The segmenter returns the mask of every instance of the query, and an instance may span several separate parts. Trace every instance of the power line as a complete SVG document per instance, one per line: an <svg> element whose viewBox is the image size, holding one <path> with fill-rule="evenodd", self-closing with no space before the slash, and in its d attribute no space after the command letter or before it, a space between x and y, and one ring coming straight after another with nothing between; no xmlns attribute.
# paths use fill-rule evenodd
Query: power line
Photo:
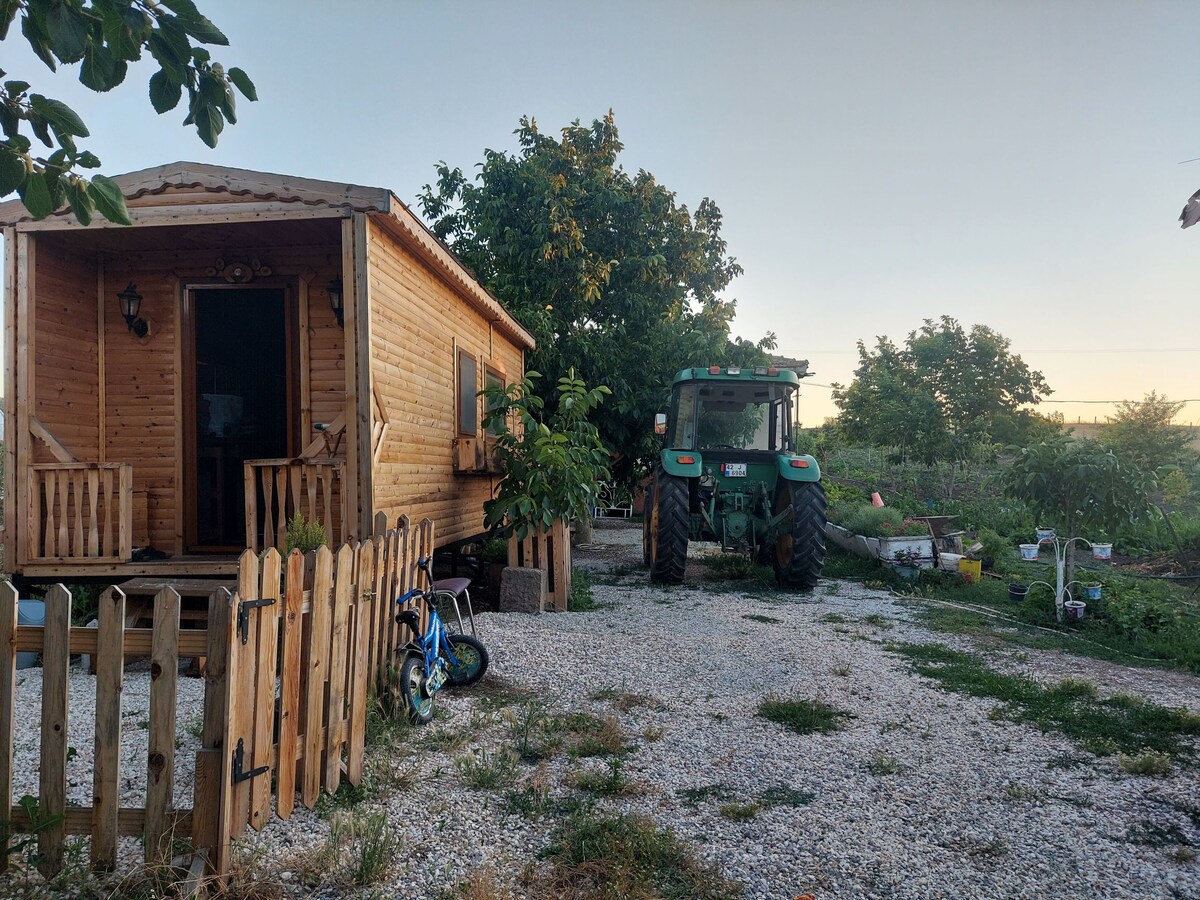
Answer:
<svg viewBox="0 0 1200 900"><path fill-rule="evenodd" d="M1200 347L1176 347L1172 348L1128 348L1088 349L1021 349L1022 354L1039 354L1043 355L1060 354L1129 353L1189 353L1200 352ZM857 355L857 349L847 349L845 350L806 350L804 355Z"/></svg>
<svg viewBox="0 0 1200 900"><path fill-rule="evenodd" d="M1044 405L1067 404L1096 404L1141 403L1141 400L1091 400L1057 399L1044 398L1039 402ZM829 389L835 388L831 385L805 381L801 387L817 387ZM1200 397L1180 400L1172 400L1169 402L1183 404L1200 403Z"/></svg>

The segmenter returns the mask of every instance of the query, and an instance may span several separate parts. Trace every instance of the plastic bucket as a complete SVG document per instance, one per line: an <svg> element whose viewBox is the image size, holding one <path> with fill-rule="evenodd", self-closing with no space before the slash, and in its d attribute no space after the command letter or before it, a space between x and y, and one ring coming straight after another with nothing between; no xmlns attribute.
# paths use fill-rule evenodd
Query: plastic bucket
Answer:
<svg viewBox="0 0 1200 900"><path fill-rule="evenodd" d="M946 553L939 553L938 558L938 566L945 571L952 572L958 572L960 563L963 559L962 554Z"/></svg>
<svg viewBox="0 0 1200 900"><path fill-rule="evenodd" d="M1009 583L1008 590L1009 599L1014 602L1022 602L1026 597L1030 588L1025 585L1017 583Z"/></svg>
<svg viewBox="0 0 1200 900"><path fill-rule="evenodd" d="M1072 621L1076 621L1084 619L1087 605L1084 601L1074 600L1069 600L1064 602L1065 619Z"/></svg>
<svg viewBox="0 0 1200 900"><path fill-rule="evenodd" d="M1112 544L1106 543L1092 543L1092 554L1094 559L1101 560L1111 560L1112 556Z"/></svg>
<svg viewBox="0 0 1200 900"><path fill-rule="evenodd" d="M1021 544L1019 546L1021 559L1025 561L1036 561L1038 557L1039 544Z"/></svg>
<svg viewBox="0 0 1200 900"><path fill-rule="evenodd" d="M1038 542L1054 540L1055 536L1055 530L1052 528L1036 528L1035 531Z"/></svg>
<svg viewBox="0 0 1200 900"><path fill-rule="evenodd" d="M18 625L43 627L45 623L45 601L33 599L21 599L18 604ZM17 652L16 657L16 669L23 669L31 668L37 665L38 657L37 652Z"/></svg>
<svg viewBox="0 0 1200 900"><path fill-rule="evenodd" d="M982 563L978 560L971 560L963 558L958 561L958 570L967 582L976 583L980 580L982 571Z"/></svg>
<svg viewBox="0 0 1200 900"><path fill-rule="evenodd" d="M1102 587L1101 583L1090 583L1084 585L1083 588L1084 595L1087 600L1097 600L1101 599L1101 595Z"/></svg>

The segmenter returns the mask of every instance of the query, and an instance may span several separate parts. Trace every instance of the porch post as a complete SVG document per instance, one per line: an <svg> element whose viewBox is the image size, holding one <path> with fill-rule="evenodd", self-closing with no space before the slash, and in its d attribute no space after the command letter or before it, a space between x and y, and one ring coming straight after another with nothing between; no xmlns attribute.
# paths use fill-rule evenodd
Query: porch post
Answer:
<svg viewBox="0 0 1200 900"><path fill-rule="evenodd" d="M373 478L371 444L371 405L372 389L370 306L368 264L368 224L366 214L354 213L352 218L342 220L342 267L343 271L346 372L346 402L347 478L343 487L345 522L343 540L358 540L370 534L373 514Z"/></svg>
<svg viewBox="0 0 1200 900"><path fill-rule="evenodd" d="M28 468L32 462L29 418L36 404L36 396L34 375L35 343L33 320L35 280L34 273L36 244L32 234L16 233L15 290L11 304L15 318L15 381L5 389L15 394L16 423L6 419L6 428L15 428L16 435L7 435L6 443L14 441L16 446L13 464L16 500L15 517L22 525L16 544L16 559L18 566L26 563L30 556L30 541L34 540L37 523L33 521L33 498L29 496ZM7 534L6 541L14 541L15 535ZM17 465L23 468L19 477L16 471Z"/></svg>
<svg viewBox="0 0 1200 900"><path fill-rule="evenodd" d="M17 560L16 543L24 538L23 531L16 526L21 520L22 509L16 491L16 450L13 430L16 426L16 310L16 275L17 253L15 228L7 226L4 230L5 256L4 295L5 299L4 340L4 368L5 374L4 421L8 430L4 444L4 533L5 541L4 572L13 572Z"/></svg>

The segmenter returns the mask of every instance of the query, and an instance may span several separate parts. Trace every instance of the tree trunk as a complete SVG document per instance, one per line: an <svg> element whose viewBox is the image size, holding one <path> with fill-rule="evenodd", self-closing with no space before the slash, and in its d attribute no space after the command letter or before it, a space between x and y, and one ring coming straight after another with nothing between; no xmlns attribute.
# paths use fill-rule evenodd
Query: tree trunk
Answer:
<svg viewBox="0 0 1200 900"><path fill-rule="evenodd" d="M1066 568L1064 585L1070 585L1075 579L1075 544L1072 542L1066 546ZM1079 592L1077 585L1071 595L1072 599L1077 599Z"/></svg>

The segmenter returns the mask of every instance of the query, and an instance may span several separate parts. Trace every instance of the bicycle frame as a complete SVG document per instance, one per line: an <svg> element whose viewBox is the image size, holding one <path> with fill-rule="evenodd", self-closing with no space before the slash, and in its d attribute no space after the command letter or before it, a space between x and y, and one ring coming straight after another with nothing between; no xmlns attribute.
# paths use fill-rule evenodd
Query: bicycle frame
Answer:
<svg viewBox="0 0 1200 900"><path fill-rule="evenodd" d="M434 677L439 668L437 664L440 656L444 656L450 666L458 666L460 662L453 652L452 646L448 638L448 630L440 617L432 598L434 595L432 591L413 588L396 600L397 606L401 607L420 598L425 601L429 610L429 621L423 634L415 634L402 649L422 655L426 679L431 693L440 689L445 680L445 670L441 670L441 677L436 679Z"/></svg>

